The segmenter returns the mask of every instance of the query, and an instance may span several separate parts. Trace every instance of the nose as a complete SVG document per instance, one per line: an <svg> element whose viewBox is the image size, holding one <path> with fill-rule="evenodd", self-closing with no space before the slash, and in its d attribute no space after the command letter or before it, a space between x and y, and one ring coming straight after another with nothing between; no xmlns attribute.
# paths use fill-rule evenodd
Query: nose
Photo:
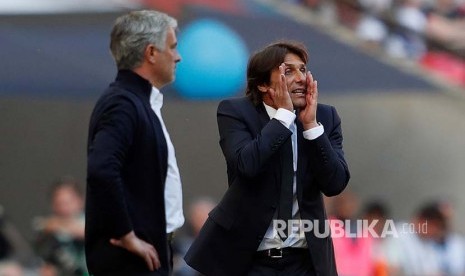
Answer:
<svg viewBox="0 0 465 276"><path fill-rule="evenodd" d="M177 52L175 62L177 63L181 61L182 59L180 54L178 53L180 52Z"/></svg>
<svg viewBox="0 0 465 276"><path fill-rule="evenodd" d="M304 81L306 76L305 75L303 72L299 71L297 71L297 73L295 75L295 80L296 82L300 82Z"/></svg>

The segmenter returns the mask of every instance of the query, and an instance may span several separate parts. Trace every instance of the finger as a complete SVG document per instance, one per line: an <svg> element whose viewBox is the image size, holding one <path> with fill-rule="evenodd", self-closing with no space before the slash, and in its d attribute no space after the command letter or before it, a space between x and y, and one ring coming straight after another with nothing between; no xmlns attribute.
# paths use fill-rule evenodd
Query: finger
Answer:
<svg viewBox="0 0 465 276"><path fill-rule="evenodd" d="M307 80L308 84L312 84L313 82L313 76L311 72L309 70L307 73Z"/></svg>
<svg viewBox="0 0 465 276"><path fill-rule="evenodd" d="M161 262L160 262L158 253L154 247L152 247L153 249L153 257L155 270L156 269L158 270L161 266Z"/></svg>
<svg viewBox="0 0 465 276"><path fill-rule="evenodd" d="M313 92L310 96L309 101L311 102L307 102L311 105L309 106L316 106L317 103L318 93L317 89L315 84L313 85L314 87Z"/></svg>
<svg viewBox="0 0 465 276"><path fill-rule="evenodd" d="M155 255L153 260L154 262L154 266L157 271L161 266L161 263L158 256L159 255Z"/></svg>
<svg viewBox="0 0 465 276"><path fill-rule="evenodd" d="M115 246L122 247L124 247L122 242L121 241L121 240L114 239L110 239L110 243Z"/></svg>
<svg viewBox="0 0 465 276"><path fill-rule="evenodd" d="M307 93L306 96L306 106L305 108L307 111L308 107L309 109L312 103L313 94L311 93Z"/></svg>
<svg viewBox="0 0 465 276"><path fill-rule="evenodd" d="M146 252L144 256L144 259L150 271L154 271L154 263L152 261L152 257L150 253L151 252Z"/></svg>
<svg viewBox="0 0 465 276"><path fill-rule="evenodd" d="M281 82L280 80L281 92L283 96L285 92L286 94L287 92L287 87L286 80L284 74L281 74L280 77Z"/></svg>
<svg viewBox="0 0 465 276"><path fill-rule="evenodd" d="M280 84L278 84L281 91L279 91L282 96L284 92L285 92L287 87L286 87L285 70L285 65L283 62L279 67L280 74L279 83Z"/></svg>
<svg viewBox="0 0 465 276"><path fill-rule="evenodd" d="M276 92L273 88L268 88L268 92L270 95L272 99L274 99L277 93Z"/></svg>
<svg viewBox="0 0 465 276"><path fill-rule="evenodd" d="M310 71L307 71L306 77L307 93L312 93L313 91L313 85L312 87L313 81L313 77Z"/></svg>
<svg viewBox="0 0 465 276"><path fill-rule="evenodd" d="M280 74L283 74L284 76L285 72L285 66L287 66L283 63L281 63L280 67L279 65Z"/></svg>
<svg viewBox="0 0 465 276"><path fill-rule="evenodd" d="M318 97L318 83L315 79L314 83L314 87L313 91L314 89L313 96L313 97L316 101Z"/></svg>

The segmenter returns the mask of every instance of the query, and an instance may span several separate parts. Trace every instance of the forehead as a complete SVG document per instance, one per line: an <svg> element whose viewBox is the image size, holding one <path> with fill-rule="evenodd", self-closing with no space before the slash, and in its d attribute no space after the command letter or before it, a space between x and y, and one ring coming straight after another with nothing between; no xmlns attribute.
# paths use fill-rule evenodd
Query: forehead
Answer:
<svg viewBox="0 0 465 276"><path fill-rule="evenodd" d="M176 43L176 35L175 30L171 27L169 27L167 33L166 38L166 42L167 44L171 44Z"/></svg>
<svg viewBox="0 0 465 276"><path fill-rule="evenodd" d="M295 66L305 65L305 64L301 58L297 55L293 53L289 53L284 57L284 61L283 62L288 66L294 65Z"/></svg>

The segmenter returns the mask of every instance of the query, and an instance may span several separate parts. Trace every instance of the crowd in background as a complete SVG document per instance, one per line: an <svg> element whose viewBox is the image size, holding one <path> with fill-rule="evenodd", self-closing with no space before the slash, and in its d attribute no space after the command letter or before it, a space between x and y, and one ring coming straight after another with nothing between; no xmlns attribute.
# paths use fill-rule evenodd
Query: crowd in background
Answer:
<svg viewBox="0 0 465 276"><path fill-rule="evenodd" d="M13 225L4 216L0 216L0 276L27 276L31 275L50 276L72 276L77 275L82 276L87 275L86 269L84 249L84 198L79 183L72 177L66 176L55 181L52 185L48 196L50 204L50 214L44 217L36 217L31 224L35 234L32 241L26 241Z"/></svg>
<svg viewBox="0 0 465 276"><path fill-rule="evenodd" d="M450 202L443 200L426 202L413 213L410 221L393 220L387 205L381 200L374 199L362 205L356 193L349 189L337 197L325 198L327 213L331 222L337 221L343 224L331 229L338 272L340 276L370 276L407 275L428 276L465 275L465 238L453 230L454 209ZM50 276L62 275L67 276L87 275L84 254L84 219L83 215L84 201L79 183L73 177L63 177L53 183L50 193L50 214L34 220L31 224L35 234L33 240L26 242L0 211L0 276L27 276L31 275ZM192 201L185 210L187 222L175 237L173 247L176 253L174 259L174 276L192 276L199 275L184 262L183 256L199 232L209 213L217 203L209 198L199 198ZM350 233L340 233L341 229Z"/></svg>
<svg viewBox="0 0 465 276"><path fill-rule="evenodd" d="M368 49L383 49L390 57L418 62L422 67L434 72L452 83L465 86L465 0L459 0L287 0L292 3L303 5L321 14L325 21L329 23L337 23L347 27L352 30Z"/></svg>
<svg viewBox="0 0 465 276"><path fill-rule="evenodd" d="M336 236L333 231L333 240L338 272L342 276L393 276L404 275L427 276L453 276L465 275L465 238L453 230L453 205L447 200L435 200L426 202L419 206L408 221L393 220L388 207L382 200L377 199L366 203L361 207L356 194L349 190L336 197L327 199L328 216L332 219L345 223L344 231L355 232L350 234ZM371 230L367 228L371 225Z"/></svg>

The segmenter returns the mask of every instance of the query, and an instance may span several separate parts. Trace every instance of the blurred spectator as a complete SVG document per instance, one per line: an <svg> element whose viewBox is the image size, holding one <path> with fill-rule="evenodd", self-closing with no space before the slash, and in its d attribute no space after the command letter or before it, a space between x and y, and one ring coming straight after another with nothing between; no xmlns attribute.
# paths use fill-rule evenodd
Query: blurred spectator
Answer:
<svg viewBox="0 0 465 276"><path fill-rule="evenodd" d="M23 265L34 266L36 260L32 249L28 241L20 234L18 230L12 222L7 219L5 212L2 206L0 204L0 261L7 260L14 260L19 262Z"/></svg>
<svg viewBox="0 0 465 276"><path fill-rule="evenodd" d="M82 193L76 180L71 177L64 177L53 183L51 194L51 200L52 214L47 217L37 221L36 226L38 231L35 245L38 253L45 263L41 270L42 275L83 275L86 271L84 252L84 226L83 203Z"/></svg>
<svg viewBox="0 0 465 276"><path fill-rule="evenodd" d="M360 3L364 11L360 21L356 28L356 32L358 37L363 40L368 48L378 48L384 42L388 35L388 29L386 25L381 18L389 12L392 4L392 0L360 0Z"/></svg>
<svg viewBox="0 0 465 276"><path fill-rule="evenodd" d="M357 36L366 50L374 50L383 48L388 55L394 58L409 61L418 61L421 66L453 84L465 86L465 26L465 1L460 0L318 0L304 0L303 4L313 10L319 12L327 26L337 22L350 29L354 29Z"/></svg>
<svg viewBox="0 0 465 276"><path fill-rule="evenodd" d="M427 9L428 15L428 21L426 33L432 40L429 51L424 55L420 61L422 66L434 72L453 83L465 86L465 62L464 55L458 57L444 50L449 49L459 52L465 53L465 14L454 0L436 0L432 6Z"/></svg>
<svg viewBox="0 0 465 276"><path fill-rule="evenodd" d="M435 228L434 236L432 238L436 252L440 261L440 267L442 275L455 275L453 276L465 275L465 240L463 236L453 232L451 225L452 224L451 220L453 215L453 207L451 203L446 201L432 202L428 207L433 211L430 212L437 212L442 215L437 215L438 219L432 222Z"/></svg>
<svg viewBox="0 0 465 276"><path fill-rule="evenodd" d="M395 8L394 17L398 25L395 27L395 31L390 35L386 43L386 50L389 55L396 58L407 58L416 60L424 54L426 50L425 31L427 24L427 16L422 12L421 0L402 0L401 6Z"/></svg>
<svg viewBox="0 0 465 276"><path fill-rule="evenodd" d="M7 260L5 261L0 261L0 276L25 276L24 271L21 265L18 263L14 261Z"/></svg>
<svg viewBox="0 0 465 276"><path fill-rule="evenodd" d="M191 203L188 209L187 213L188 231L188 235L181 237L175 239L175 246L174 244L176 255L175 253L174 275L179 276L195 276L200 274L196 271L186 264L183 258L193 241L197 236L208 217L209 212L216 206L216 202L211 199L207 198L199 198Z"/></svg>
<svg viewBox="0 0 465 276"><path fill-rule="evenodd" d="M389 217L388 210L385 204L380 200L375 200L366 204L363 210L363 219L366 220L368 225L374 224L374 230L379 238L372 239L373 244L372 257L374 264L373 272L372 276L386 276L390 275L388 265L384 251L385 242L384 231L387 221Z"/></svg>
<svg viewBox="0 0 465 276"><path fill-rule="evenodd" d="M351 29L355 29L356 25L357 26L360 19L361 13L362 15L360 2L357 0L335 0L335 4L337 16L340 23L350 28Z"/></svg>
<svg viewBox="0 0 465 276"><path fill-rule="evenodd" d="M429 205L424 205L418 211L410 223L401 223L397 228L399 231L399 236L390 238L385 248L386 255L391 271L395 271L394 275L429 276L437 276L441 275L441 268L440 259L433 245L437 239L440 232L441 226L444 222L444 216L437 208L433 208Z"/></svg>
<svg viewBox="0 0 465 276"><path fill-rule="evenodd" d="M426 31L428 36L435 40L437 43L441 43L448 46L453 49L465 49L465 19L453 19L442 16L437 14L433 12L428 15L428 22Z"/></svg>
<svg viewBox="0 0 465 276"><path fill-rule="evenodd" d="M435 0L427 7L426 8L427 11L443 17L445 18L452 19L458 19L464 16L459 6L458 5L458 1L452 0Z"/></svg>
<svg viewBox="0 0 465 276"><path fill-rule="evenodd" d="M374 271L374 264L372 255L373 245L373 237L369 236L362 236L358 235L362 229L358 229L359 225L356 219L356 214L358 210L359 201L354 193L346 189L344 192L334 198L331 203L332 223L336 222L345 224L342 233L333 227L331 229L333 239L334 251L338 274L342 276L372 276Z"/></svg>

